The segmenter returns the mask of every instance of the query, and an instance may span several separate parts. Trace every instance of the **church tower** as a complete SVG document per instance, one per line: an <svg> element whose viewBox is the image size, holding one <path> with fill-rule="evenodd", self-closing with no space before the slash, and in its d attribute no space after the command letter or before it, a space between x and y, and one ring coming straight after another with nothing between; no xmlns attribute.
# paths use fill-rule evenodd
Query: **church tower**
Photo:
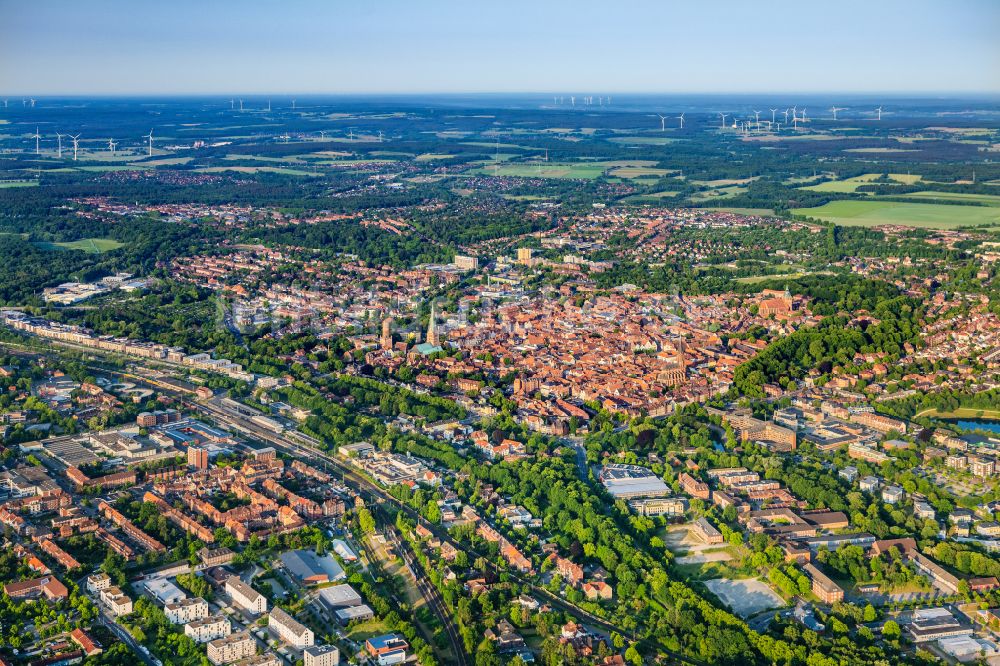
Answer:
<svg viewBox="0 0 1000 666"><path fill-rule="evenodd" d="M432 303L430 318L426 339L427 343L433 346L440 346L440 339L436 321L436 304Z"/></svg>

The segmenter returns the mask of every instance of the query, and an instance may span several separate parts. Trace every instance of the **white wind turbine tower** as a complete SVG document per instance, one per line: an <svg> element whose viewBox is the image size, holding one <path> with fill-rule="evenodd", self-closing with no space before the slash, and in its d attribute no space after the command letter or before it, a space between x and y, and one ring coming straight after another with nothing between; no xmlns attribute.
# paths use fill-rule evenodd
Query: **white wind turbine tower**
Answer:
<svg viewBox="0 0 1000 666"><path fill-rule="evenodd" d="M4 99L4 107L5 109L8 108L8 99Z"/></svg>
<svg viewBox="0 0 1000 666"><path fill-rule="evenodd" d="M788 122L788 120L789 110L786 108L783 113L784 117L784 122L786 126Z"/></svg>
<svg viewBox="0 0 1000 666"><path fill-rule="evenodd" d="M113 137L108 140L108 146L111 153L113 155L115 154L116 150L117 143L113 141Z"/></svg>
<svg viewBox="0 0 1000 666"><path fill-rule="evenodd" d="M837 115L838 111L847 110L847 108L845 107L840 107L832 106L830 110L832 111L834 121L837 121Z"/></svg>
<svg viewBox="0 0 1000 666"><path fill-rule="evenodd" d="M234 110L235 108L235 100L230 98L231 110Z"/></svg>
<svg viewBox="0 0 1000 666"><path fill-rule="evenodd" d="M61 159L62 148L61 147L61 138L63 135L57 132L56 134L57 138L57 157Z"/></svg>
<svg viewBox="0 0 1000 666"><path fill-rule="evenodd" d="M38 127L36 127L36 131L32 138L35 138L36 144L36 155L40 155L40 145L39 143L41 136L38 130Z"/></svg>
<svg viewBox="0 0 1000 666"><path fill-rule="evenodd" d="M325 140L325 130L321 130L319 131L321 138L321 140Z"/></svg>
<svg viewBox="0 0 1000 666"><path fill-rule="evenodd" d="M802 110L801 121L803 122L807 122L806 115L806 108L803 108Z"/></svg>
<svg viewBox="0 0 1000 666"><path fill-rule="evenodd" d="M143 138L148 138L148 155L152 157L152 147L153 133L153 129L151 129L148 135L143 135Z"/></svg>
<svg viewBox="0 0 1000 666"><path fill-rule="evenodd" d="M71 139L73 144L73 148L74 154L73 160L77 162L78 146L78 140L81 135L79 134L74 136L72 135L68 135Z"/></svg>
<svg viewBox="0 0 1000 666"><path fill-rule="evenodd" d="M34 108L36 103L36 99L32 98L30 100L30 108Z"/></svg>
<svg viewBox="0 0 1000 666"><path fill-rule="evenodd" d="M661 132L665 132L665 121L667 117L659 114L657 114L661 121Z"/></svg>
<svg viewBox="0 0 1000 666"><path fill-rule="evenodd" d="M575 96L571 96L571 107L575 107Z"/></svg>
<svg viewBox="0 0 1000 666"><path fill-rule="evenodd" d="M877 120L880 121L881 119L882 107L881 105L875 109L875 113L877 113Z"/></svg>
<svg viewBox="0 0 1000 666"><path fill-rule="evenodd" d="M772 108L770 110L772 114L772 120L771 118L772 125L775 121L775 115L778 110L779 109Z"/></svg>
<svg viewBox="0 0 1000 666"><path fill-rule="evenodd" d="M721 117L721 124L720 126L723 130L725 127L725 121L728 116L727 115L727 114L721 113L717 114Z"/></svg>
<svg viewBox="0 0 1000 666"><path fill-rule="evenodd" d="M267 112L271 112L271 101L272 100L268 99L267 108Z"/></svg>
<svg viewBox="0 0 1000 666"><path fill-rule="evenodd" d="M383 142L383 134L382 130L379 130L378 133L378 142L381 143Z"/></svg>
<svg viewBox="0 0 1000 666"><path fill-rule="evenodd" d="M292 110L295 110L296 108L296 101L297 100L293 99L291 101L291 106Z"/></svg>
<svg viewBox="0 0 1000 666"><path fill-rule="evenodd" d="M684 112L682 112L677 118L680 122L680 129L684 129Z"/></svg>
<svg viewBox="0 0 1000 666"><path fill-rule="evenodd" d="M240 111L243 112L244 108L244 102L242 98L240 100L239 98L239 103Z"/></svg>
<svg viewBox="0 0 1000 666"><path fill-rule="evenodd" d="M759 133L760 129L760 125L759 116L761 112L756 110L752 112L755 114L755 119L756 129Z"/></svg>

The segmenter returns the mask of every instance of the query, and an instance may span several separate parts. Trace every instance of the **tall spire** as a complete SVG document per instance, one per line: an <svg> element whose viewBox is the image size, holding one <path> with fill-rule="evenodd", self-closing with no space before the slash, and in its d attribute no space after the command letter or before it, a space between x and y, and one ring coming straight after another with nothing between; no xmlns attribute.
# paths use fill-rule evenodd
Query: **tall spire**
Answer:
<svg viewBox="0 0 1000 666"><path fill-rule="evenodd" d="M426 339L427 343L433 346L439 346L440 342L439 335L436 324L436 304L432 302L429 325L428 326L427 335Z"/></svg>

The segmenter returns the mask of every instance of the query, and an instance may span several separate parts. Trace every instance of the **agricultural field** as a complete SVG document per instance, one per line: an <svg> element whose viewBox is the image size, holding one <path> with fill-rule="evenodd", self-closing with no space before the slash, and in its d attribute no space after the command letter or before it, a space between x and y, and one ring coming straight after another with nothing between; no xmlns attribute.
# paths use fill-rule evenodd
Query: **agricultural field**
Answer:
<svg viewBox="0 0 1000 666"><path fill-rule="evenodd" d="M557 179L596 179L605 173L606 167L603 163L583 162L581 163L539 163L535 164L519 163L501 163L497 169L490 165L482 167L474 172L482 175L498 175L502 177L544 178Z"/></svg>
<svg viewBox="0 0 1000 666"><path fill-rule="evenodd" d="M800 188L801 189L819 192L840 193L852 193L856 191L859 186L868 184L880 178L881 174L870 173L850 178L839 180L828 181L812 185L805 186ZM889 178L896 182L904 184L912 184L918 182L923 178L919 175L903 174L888 174Z"/></svg>
<svg viewBox="0 0 1000 666"><path fill-rule="evenodd" d="M608 139L609 142L628 145L651 146L657 146L666 145L682 140L670 137L648 136L643 137L633 136L628 137L613 137Z"/></svg>
<svg viewBox="0 0 1000 666"><path fill-rule="evenodd" d="M271 173L296 176L320 176L318 173L288 168L264 166L229 166L227 167L207 167L194 170L200 173L222 173L232 171L242 173Z"/></svg>
<svg viewBox="0 0 1000 666"><path fill-rule="evenodd" d="M697 192L693 194L689 197L690 201L695 202L700 202L733 198L746 191L746 187L738 185L730 185Z"/></svg>
<svg viewBox="0 0 1000 666"><path fill-rule="evenodd" d="M859 201L853 200L840 200L830 202L820 207L795 209L793 213L818 219L844 226L859 226L870 227L884 225L899 225L935 229L950 229L959 227L981 225L1000 225L1000 210L993 207L901 202L878 200Z"/></svg>
<svg viewBox="0 0 1000 666"><path fill-rule="evenodd" d="M980 203L987 206L1000 206L1000 194L994 195L984 194L968 193L925 191L921 191L902 195L897 195L901 198L921 200L921 199L936 200L946 200L962 202L973 202Z"/></svg>

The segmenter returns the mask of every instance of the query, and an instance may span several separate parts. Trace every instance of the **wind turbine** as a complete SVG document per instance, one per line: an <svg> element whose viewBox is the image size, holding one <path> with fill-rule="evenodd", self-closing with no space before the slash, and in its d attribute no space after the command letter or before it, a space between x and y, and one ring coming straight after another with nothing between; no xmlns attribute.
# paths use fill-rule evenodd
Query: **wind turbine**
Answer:
<svg viewBox="0 0 1000 666"><path fill-rule="evenodd" d="M881 105L874 110L877 114L877 120L880 121L881 119L882 107Z"/></svg>
<svg viewBox="0 0 1000 666"><path fill-rule="evenodd" d="M661 132L665 131L665 121L667 117L659 114L657 114L661 121Z"/></svg>
<svg viewBox="0 0 1000 666"><path fill-rule="evenodd" d="M759 133L760 129L760 124L759 119L760 111L753 111L755 118L756 129Z"/></svg>
<svg viewBox="0 0 1000 666"><path fill-rule="evenodd" d="M110 152L114 155L116 151L116 148L117 144L113 139L109 139L108 141L108 145Z"/></svg>
<svg viewBox="0 0 1000 666"><path fill-rule="evenodd" d="M772 125L775 121L775 115L778 110L778 109L773 108L770 110L772 114L772 121L771 119Z"/></svg>
<svg viewBox="0 0 1000 666"><path fill-rule="evenodd" d="M787 126L788 120L788 116L789 112L787 108L786 108L783 113L784 117L784 121Z"/></svg>
<svg viewBox="0 0 1000 666"><path fill-rule="evenodd" d="M61 138L63 135L57 132L56 134L57 138L57 157L61 159L61 151L62 153L61 144Z"/></svg>
<svg viewBox="0 0 1000 666"><path fill-rule="evenodd" d="M5 109L8 108L8 99L4 99L4 107Z"/></svg>
<svg viewBox="0 0 1000 666"><path fill-rule="evenodd" d="M271 101L272 100L268 99L267 108L267 112L271 112Z"/></svg>
<svg viewBox="0 0 1000 666"><path fill-rule="evenodd" d="M231 110L234 110L235 106L235 100L230 98Z"/></svg>
<svg viewBox="0 0 1000 666"><path fill-rule="evenodd" d="M35 107L36 101L34 98L30 98L30 108L34 108Z"/></svg>
<svg viewBox="0 0 1000 666"><path fill-rule="evenodd" d="M807 122L806 115L806 108L803 108L801 118L802 122Z"/></svg>
<svg viewBox="0 0 1000 666"><path fill-rule="evenodd" d="M677 118L680 122L680 129L684 129L684 112L682 112Z"/></svg>
<svg viewBox="0 0 1000 666"><path fill-rule="evenodd" d="M242 97L239 101L240 111L243 112L244 108L243 100Z"/></svg>
<svg viewBox="0 0 1000 666"><path fill-rule="evenodd" d="M75 136L71 135L66 135L71 138L73 144L73 148L74 154L73 160L77 162L78 145L78 141L80 134Z"/></svg>
<svg viewBox="0 0 1000 666"><path fill-rule="evenodd" d="M382 143L383 141L383 133L381 129L380 131L379 129L378 134L379 140L378 138L379 143Z"/></svg>
<svg viewBox="0 0 1000 666"><path fill-rule="evenodd" d="M36 133L31 137L36 139L36 155L40 155L40 145L39 143L41 136L38 130L38 127L36 127Z"/></svg>
<svg viewBox="0 0 1000 666"><path fill-rule="evenodd" d="M721 124L720 126L723 130L725 127L725 121L728 116L727 115L727 114L722 113L718 113L721 118Z"/></svg>
<svg viewBox="0 0 1000 666"><path fill-rule="evenodd" d="M575 96L571 96L571 107L575 107Z"/></svg>
<svg viewBox="0 0 1000 666"><path fill-rule="evenodd" d="M148 139L148 155L152 157L152 146L153 134L153 130L151 129L149 134L142 136Z"/></svg>
<svg viewBox="0 0 1000 666"><path fill-rule="evenodd" d="M297 100L293 99L291 101L291 106L292 110L295 110L296 106L296 101Z"/></svg>
<svg viewBox="0 0 1000 666"><path fill-rule="evenodd" d="M319 131L321 138L321 140L325 140L325 130L321 130Z"/></svg>
<svg viewBox="0 0 1000 666"><path fill-rule="evenodd" d="M836 121L837 119L837 113L838 111L847 110L847 108L845 107L840 107L832 106L830 110L832 111L833 115L833 120Z"/></svg>

